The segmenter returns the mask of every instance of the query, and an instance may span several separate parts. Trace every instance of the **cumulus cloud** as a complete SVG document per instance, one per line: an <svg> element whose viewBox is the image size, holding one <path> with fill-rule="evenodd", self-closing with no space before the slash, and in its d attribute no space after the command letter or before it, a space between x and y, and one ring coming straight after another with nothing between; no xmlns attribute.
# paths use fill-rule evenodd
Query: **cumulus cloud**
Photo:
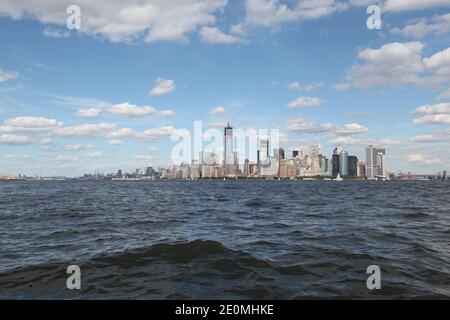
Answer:
<svg viewBox="0 0 450 320"><path fill-rule="evenodd" d="M150 161L154 160L154 157L147 155L138 155L134 157L136 160L143 161Z"/></svg>
<svg viewBox="0 0 450 320"><path fill-rule="evenodd" d="M160 116L167 117L175 116L176 115L175 111L171 110L161 110L160 112L159 110L157 114Z"/></svg>
<svg viewBox="0 0 450 320"><path fill-rule="evenodd" d="M417 10L422 10L431 8L436 7L450 7L450 2L447 0L425 0L427 1L421 0L386 0L384 3L383 8L385 11L398 12Z"/></svg>
<svg viewBox="0 0 450 320"><path fill-rule="evenodd" d="M416 119L414 119L414 123L417 124L450 124L450 114L438 114L434 115L429 115Z"/></svg>
<svg viewBox="0 0 450 320"><path fill-rule="evenodd" d="M441 35L450 32L450 12L449 14L439 15L435 16L431 18L422 18L418 20L411 22L402 28L393 28L390 33L397 34L402 35L402 36L420 39L426 36L431 34L436 35Z"/></svg>
<svg viewBox="0 0 450 320"><path fill-rule="evenodd" d="M214 27L208 27L206 26L201 29L200 34L201 40L206 43L215 44L234 44L240 42L240 40L237 36L227 34L222 31L218 28Z"/></svg>
<svg viewBox="0 0 450 320"><path fill-rule="evenodd" d="M219 106L215 108L210 111L210 114L215 115L221 115L225 114L226 110L223 106Z"/></svg>
<svg viewBox="0 0 450 320"><path fill-rule="evenodd" d="M336 126L330 123L320 124L309 121L303 118L294 119L288 120L288 129L292 131L300 133L323 134L329 134L334 135L347 136L364 133L368 132L368 128L356 123L347 124L339 126Z"/></svg>
<svg viewBox="0 0 450 320"><path fill-rule="evenodd" d="M438 103L440 104L430 105L424 105L419 107L412 111L413 114L420 115L441 114L450 114L450 103Z"/></svg>
<svg viewBox="0 0 450 320"><path fill-rule="evenodd" d="M63 126L63 122L60 122L56 120L43 117L36 117L24 116L22 117L18 117L11 119L6 120L2 126L0 126L0 132L8 133L21 132L32 132L36 133L50 131L56 128Z"/></svg>
<svg viewBox="0 0 450 320"><path fill-rule="evenodd" d="M167 80L160 78L158 78L156 82L156 86L148 93L152 96L163 96L168 94L175 90L176 86L174 81L169 79Z"/></svg>
<svg viewBox="0 0 450 320"><path fill-rule="evenodd" d="M81 109L74 113L74 115L81 118L94 119L99 117L101 113L102 110L98 108L90 108L86 109Z"/></svg>
<svg viewBox="0 0 450 320"><path fill-rule="evenodd" d="M17 79L19 77L19 73L17 72L12 72L2 71L0 68L0 83L3 82L5 82L9 80Z"/></svg>
<svg viewBox="0 0 450 320"><path fill-rule="evenodd" d="M246 14L244 20L233 28L240 30L249 27L261 26L266 27L274 27L283 23L311 19L315 19L327 16L337 11L347 8L347 4L340 1L330 0L303 0L295 2L291 7L284 3L278 0L246 0L245 3Z"/></svg>
<svg viewBox="0 0 450 320"><path fill-rule="evenodd" d="M6 155L5 158L12 161L17 161L22 160L20 161L27 160L32 160L32 157L28 155L22 154L23 155L9 154L11 155Z"/></svg>
<svg viewBox="0 0 450 320"><path fill-rule="evenodd" d="M67 145L65 146L65 150L70 151L78 151L84 148L84 145L78 144L70 144L72 145Z"/></svg>
<svg viewBox="0 0 450 320"><path fill-rule="evenodd" d="M171 1L151 0L132 0L125 2L121 0L110 0L107 4L88 0L78 0L76 4L82 8L82 15L90 18L82 20L82 28L78 31L95 36L102 36L114 42L126 42L142 40L149 42L162 41L187 41L189 33L194 32L200 27L216 23L215 13L227 6L227 0L175 0ZM36 19L43 23L61 27L65 27L67 16L65 9L74 2L67 0L49 0L45 1L23 0L5 0L0 3L0 15L5 15L17 20L29 17Z"/></svg>
<svg viewBox="0 0 450 320"><path fill-rule="evenodd" d="M108 112L117 116L119 116L127 118L135 118L144 117L157 112L155 108L148 106L139 107L135 105L126 102L120 104L114 105L109 108L108 107Z"/></svg>
<svg viewBox="0 0 450 320"><path fill-rule="evenodd" d="M288 84L288 88L292 90L302 90L310 92L311 91L315 90L315 89L323 86L323 83L319 82L306 84L301 84L297 81L293 82Z"/></svg>
<svg viewBox="0 0 450 320"><path fill-rule="evenodd" d="M421 165L426 165L441 164L442 162L442 160L428 157L422 154L412 154L408 156L407 161Z"/></svg>
<svg viewBox="0 0 450 320"><path fill-rule="evenodd" d="M73 162L79 160L75 157L74 157L63 155L57 155L56 157L52 159L53 161L58 162Z"/></svg>
<svg viewBox="0 0 450 320"><path fill-rule="evenodd" d="M106 156L104 152L100 151L92 151L94 152L90 152L85 155L92 158L101 158Z"/></svg>
<svg viewBox="0 0 450 320"><path fill-rule="evenodd" d="M450 70L450 48L444 50L436 53L428 58L422 56L424 45L420 42L409 42L405 43L396 42L385 44L377 49L366 48L359 51L358 57L362 62L351 67L347 74L347 81L334 85L334 89L346 89L353 87L364 89L381 86L386 86L399 87L407 85L425 86L432 85L441 85L449 82ZM432 75L426 75L427 72Z"/></svg>
<svg viewBox="0 0 450 320"><path fill-rule="evenodd" d="M447 142L447 144L450 140L450 129L446 129L448 130L438 131L431 134L421 135L415 136L409 140L413 142L426 143Z"/></svg>
<svg viewBox="0 0 450 320"><path fill-rule="evenodd" d="M83 125L64 127L55 129L51 134L56 136L67 137L98 137L105 136L112 131L117 129L117 125L110 123L101 123L97 124L81 124Z"/></svg>
<svg viewBox="0 0 450 320"><path fill-rule="evenodd" d="M120 139L112 139L107 142L111 145L123 145L124 143L124 141Z"/></svg>
<svg viewBox="0 0 450 320"><path fill-rule="evenodd" d="M326 100L316 97L300 97L295 100L290 102L288 105L291 108L303 108L309 106L318 106L322 105L326 103Z"/></svg>

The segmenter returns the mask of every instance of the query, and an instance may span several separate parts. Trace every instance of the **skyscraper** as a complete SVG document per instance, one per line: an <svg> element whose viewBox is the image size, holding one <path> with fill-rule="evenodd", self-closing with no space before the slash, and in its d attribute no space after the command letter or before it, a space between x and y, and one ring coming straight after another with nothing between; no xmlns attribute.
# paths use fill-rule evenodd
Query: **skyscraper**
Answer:
<svg viewBox="0 0 450 320"><path fill-rule="evenodd" d="M225 170L227 173L231 172L234 165L235 157L234 153L233 140L233 129L228 122L228 126L224 128L224 160Z"/></svg>
<svg viewBox="0 0 450 320"><path fill-rule="evenodd" d="M349 174L349 166L348 160L349 162L348 152L346 151L342 151L339 155L339 172L341 176L348 176Z"/></svg>
<svg viewBox="0 0 450 320"><path fill-rule="evenodd" d="M340 158L339 154L333 154L332 157L332 176L335 177L338 175L339 171L340 164L339 162L339 158Z"/></svg>
<svg viewBox="0 0 450 320"><path fill-rule="evenodd" d="M259 159L260 161L264 161L268 159L269 155L269 140L267 139L264 139L260 140L260 146Z"/></svg>
<svg viewBox="0 0 450 320"><path fill-rule="evenodd" d="M358 176L357 175L358 169L358 158L355 156L349 156L348 159L348 175L354 177Z"/></svg>
<svg viewBox="0 0 450 320"><path fill-rule="evenodd" d="M386 159L386 152L385 148L379 147L375 147L372 145L368 145L366 148L366 177L369 179L374 179L378 175L386 176L384 174L385 172L387 175ZM382 161L382 168L381 164L377 161ZM382 156L377 155L382 153Z"/></svg>

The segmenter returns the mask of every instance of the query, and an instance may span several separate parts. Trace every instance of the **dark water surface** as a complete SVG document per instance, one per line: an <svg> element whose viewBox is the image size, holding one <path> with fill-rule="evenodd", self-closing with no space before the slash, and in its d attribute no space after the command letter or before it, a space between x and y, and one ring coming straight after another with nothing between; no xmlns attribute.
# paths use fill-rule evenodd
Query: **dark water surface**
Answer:
<svg viewBox="0 0 450 320"><path fill-rule="evenodd" d="M280 299L313 298L450 298L450 182L367 182L345 181L341 183L330 181L218 181L102 182L77 181L17 182L0 182L0 298L77 298L135 298L139 299L206 298ZM66 267L72 264L80 265L82 274L82 291L66 290ZM368 265L379 265L382 273L382 290L369 291L366 286Z"/></svg>

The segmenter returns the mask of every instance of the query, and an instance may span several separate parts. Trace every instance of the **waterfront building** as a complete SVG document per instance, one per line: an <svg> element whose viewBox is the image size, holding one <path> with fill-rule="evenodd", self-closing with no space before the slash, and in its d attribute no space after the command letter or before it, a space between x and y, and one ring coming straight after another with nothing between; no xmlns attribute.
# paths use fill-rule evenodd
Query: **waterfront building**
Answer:
<svg viewBox="0 0 450 320"><path fill-rule="evenodd" d="M233 129L228 122L228 126L224 128L224 159L225 171L228 172L232 171L235 163L235 156L233 144Z"/></svg>
<svg viewBox="0 0 450 320"><path fill-rule="evenodd" d="M260 139L259 157L259 162L262 162L268 159L269 155L269 145L270 143L268 139L262 139L261 141Z"/></svg>
<svg viewBox="0 0 450 320"><path fill-rule="evenodd" d="M447 172L445 169L443 172L443 180L448 180L448 177Z"/></svg>
<svg viewBox="0 0 450 320"><path fill-rule="evenodd" d="M340 165L339 161L340 159L340 155L335 153L332 156L332 176L336 178L339 172Z"/></svg>
<svg viewBox="0 0 450 320"><path fill-rule="evenodd" d="M357 177L358 175L358 158L355 156L349 156L348 159L348 176Z"/></svg>
<svg viewBox="0 0 450 320"><path fill-rule="evenodd" d="M342 151L339 155L339 172L341 176L348 176L349 174L348 152L346 151Z"/></svg>
<svg viewBox="0 0 450 320"><path fill-rule="evenodd" d="M384 153L380 152L378 153L377 154L377 170L378 168L377 175L380 176L385 177L389 176L387 174L386 157Z"/></svg>
<svg viewBox="0 0 450 320"><path fill-rule="evenodd" d="M369 179L374 179L378 175L385 175L383 174L379 174L384 172L387 173L386 160L386 152L385 148L379 147L375 147L372 145L368 145L366 148L366 177ZM382 169L379 161L383 161L384 166ZM381 152L382 156L378 156Z"/></svg>
<svg viewBox="0 0 450 320"><path fill-rule="evenodd" d="M365 163L362 161L358 161L357 164L357 177L365 177L365 173L366 171L365 167Z"/></svg>

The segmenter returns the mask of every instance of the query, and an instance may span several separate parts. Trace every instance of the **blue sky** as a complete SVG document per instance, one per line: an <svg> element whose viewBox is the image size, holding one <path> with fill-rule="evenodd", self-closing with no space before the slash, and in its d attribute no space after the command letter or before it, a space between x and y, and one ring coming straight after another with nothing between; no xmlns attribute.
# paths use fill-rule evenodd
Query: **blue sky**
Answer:
<svg viewBox="0 0 450 320"><path fill-rule="evenodd" d="M131 1L110 1L108 6L90 1L17 1L1 0L0 5L0 167L0 172L12 174L61 174L72 176L94 171L109 172L169 164L172 146L171 135L181 129L192 130L194 121L201 120L205 127L221 127L229 120L235 128L281 129L283 146L288 149L320 143L328 155L338 143L364 161L364 148L369 142L387 147L389 171L406 171L433 173L447 169L450 157L450 1L356 0L343 1L323 0L258 0L236 1L217 0ZM82 24L80 30L68 30L66 7L76 3L81 9ZM376 3L381 9L382 29L368 30L366 7Z"/></svg>

